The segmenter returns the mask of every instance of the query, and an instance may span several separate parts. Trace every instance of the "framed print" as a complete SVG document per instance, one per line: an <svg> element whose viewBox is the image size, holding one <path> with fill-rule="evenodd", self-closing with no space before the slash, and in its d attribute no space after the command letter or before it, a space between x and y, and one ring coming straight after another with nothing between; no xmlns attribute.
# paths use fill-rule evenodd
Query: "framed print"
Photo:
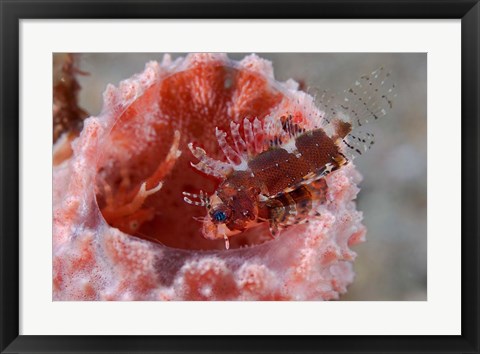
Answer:
<svg viewBox="0 0 480 354"><path fill-rule="evenodd" d="M2 288L1 351L7 353L40 352L347 352L478 352L478 1L324 2L220 2L24 2L2 1L1 191L2 199Z"/></svg>

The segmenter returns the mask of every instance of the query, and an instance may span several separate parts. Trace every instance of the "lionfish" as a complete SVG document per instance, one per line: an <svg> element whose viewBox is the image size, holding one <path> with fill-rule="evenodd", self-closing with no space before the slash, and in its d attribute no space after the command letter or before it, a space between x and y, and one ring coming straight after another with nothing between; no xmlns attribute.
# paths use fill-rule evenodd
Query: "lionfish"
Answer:
<svg viewBox="0 0 480 354"><path fill-rule="evenodd" d="M327 91L315 95L315 103L311 96L306 94L316 107L314 111L320 114L305 117L305 108L271 115L261 121L256 118L252 121L246 117L243 121L243 138L238 123L230 122L232 145L227 142L227 134L216 127L216 139L227 161L220 161L209 157L203 149L190 143L187 147L200 162L191 165L203 173L221 179L221 183L211 196L202 191L197 194L184 192L184 202L207 208L207 215L203 220L203 236L208 239L225 239L226 249L230 248L228 238L262 223L268 223L273 239L284 229L292 225L307 222L310 216L319 214L314 205L326 202L328 188L325 176L345 165L368 150L375 143L373 134L363 131L361 127L386 115L391 108L396 86L390 82L390 73L381 68L368 75L364 75L345 91L341 101Z"/></svg>

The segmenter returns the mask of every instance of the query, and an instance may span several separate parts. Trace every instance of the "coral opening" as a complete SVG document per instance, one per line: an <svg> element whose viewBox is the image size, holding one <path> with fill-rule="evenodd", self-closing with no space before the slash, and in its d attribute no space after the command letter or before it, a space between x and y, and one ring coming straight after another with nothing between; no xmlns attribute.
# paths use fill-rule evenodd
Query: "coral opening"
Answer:
<svg viewBox="0 0 480 354"><path fill-rule="evenodd" d="M215 136L215 129L229 130L230 122L240 122L246 117L262 119L281 103L285 94L269 77L255 71L224 60L200 60L198 56L187 68L175 68L173 75L169 73L149 87L139 96L133 98L132 102L117 119L108 137L101 143L96 186L98 203L106 222L126 233L175 248L188 249L225 249L224 240L206 240L202 235L202 223L193 219L205 217L205 208L190 206L184 202L182 192L196 192L202 190L212 194L220 181L199 173L190 164L196 161L186 145L192 142L201 146L211 156L219 159L223 158ZM269 231L263 225L253 231L249 230L243 234L231 239L231 249L260 242L259 234L264 234Z"/></svg>

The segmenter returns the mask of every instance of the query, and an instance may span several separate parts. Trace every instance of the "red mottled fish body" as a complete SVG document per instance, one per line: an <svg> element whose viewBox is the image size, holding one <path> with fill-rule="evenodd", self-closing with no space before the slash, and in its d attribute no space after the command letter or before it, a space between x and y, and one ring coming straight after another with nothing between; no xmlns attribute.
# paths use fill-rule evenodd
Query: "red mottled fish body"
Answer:
<svg viewBox="0 0 480 354"><path fill-rule="evenodd" d="M259 155L247 164L257 180L264 184L266 194L270 196L275 196L297 186L313 176L321 176L330 165L331 171L340 167L340 163L344 160L339 148L331 138L321 129L317 129L302 134L291 140L288 150L280 147L269 150Z"/></svg>

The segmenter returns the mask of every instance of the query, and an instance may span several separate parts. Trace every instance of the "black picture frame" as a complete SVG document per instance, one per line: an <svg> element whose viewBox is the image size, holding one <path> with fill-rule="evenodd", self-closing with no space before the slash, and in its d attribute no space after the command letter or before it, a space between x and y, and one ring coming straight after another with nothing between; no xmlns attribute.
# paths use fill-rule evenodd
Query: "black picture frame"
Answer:
<svg viewBox="0 0 480 354"><path fill-rule="evenodd" d="M1 23L0 64L1 68L0 123L1 148L0 177L1 212L0 216L1 288L0 311L1 315L0 346L1 353L88 353L99 352L126 353L132 352L167 353L171 352L194 353L261 353L265 352L294 353L328 353L385 352L408 353L419 352L478 353L479 289L478 174L479 170L479 56L480 6L477 0L313 0L232 1L222 0L184 1L136 0L96 1L81 0L71 1L41 0L32 1L0 0ZM461 335L457 336L39 336L19 335L19 206L19 176L19 19L116 19L135 18L139 19L164 18L345 18L396 19L400 18L449 19L461 19L462 91L461 109L462 149L462 243L461 247L462 285Z"/></svg>

